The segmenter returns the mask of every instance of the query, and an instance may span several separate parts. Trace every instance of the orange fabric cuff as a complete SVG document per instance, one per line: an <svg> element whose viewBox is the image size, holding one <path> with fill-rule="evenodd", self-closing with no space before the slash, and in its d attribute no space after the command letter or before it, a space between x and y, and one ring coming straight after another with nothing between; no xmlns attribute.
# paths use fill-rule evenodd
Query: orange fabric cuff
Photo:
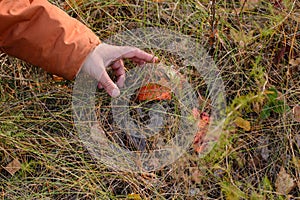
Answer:
<svg viewBox="0 0 300 200"><path fill-rule="evenodd" d="M49 72L70 80L74 78L87 56L100 42L97 36L86 26L77 20L69 16L57 7L44 0L0 0L0 48L3 52L26 61L34 65L39 66Z"/></svg>

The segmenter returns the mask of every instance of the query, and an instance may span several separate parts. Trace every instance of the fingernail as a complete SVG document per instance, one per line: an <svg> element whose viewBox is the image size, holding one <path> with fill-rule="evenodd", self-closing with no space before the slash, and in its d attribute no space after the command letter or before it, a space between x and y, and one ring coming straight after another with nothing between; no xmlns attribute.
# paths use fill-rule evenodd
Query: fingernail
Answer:
<svg viewBox="0 0 300 200"><path fill-rule="evenodd" d="M112 90L112 92L111 96L114 98L119 96L120 94L120 90L117 88L116 88Z"/></svg>

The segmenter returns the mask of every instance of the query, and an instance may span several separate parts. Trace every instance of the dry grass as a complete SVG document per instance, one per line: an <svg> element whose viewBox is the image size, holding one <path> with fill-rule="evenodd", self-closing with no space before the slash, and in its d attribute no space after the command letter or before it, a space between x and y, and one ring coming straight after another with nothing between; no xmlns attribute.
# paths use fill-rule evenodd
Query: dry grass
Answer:
<svg viewBox="0 0 300 200"><path fill-rule="evenodd" d="M215 4L216 18L214 22L217 30L214 43L209 43L211 34L211 6L208 1L167 1L160 3L153 1L112 0L108 1L87 1L83 0L68 4L73 6L66 12L81 20L94 30L100 38L106 38L118 32L134 28L155 26L162 27L177 31L203 41L220 70L226 87L228 111L228 121L220 142L210 154L202 159L188 152L176 162L150 174L128 173L116 171L94 161L79 139L74 127L71 108L72 82L67 81L55 82L50 75L37 68L0 53L0 165L5 166L16 157L22 162L22 168L13 177L0 166L0 194L3 199L108 199L130 198L129 194L133 193L144 199L296 199L300 194L300 125L292 119L291 110L287 109L277 113L272 110L267 118L261 116L262 109L269 101L265 92L271 88L276 88L283 103L291 108L300 103L300 86L299 67L289 66L289 60L300 56L300 34L299 29L300 5L298 1L283 1L284 8L277 7L267 0L260 1L256 8L248 8L237 1L220 1ZM285 168L298 185L286 195L276 192L276 179L281 167ZM251 122L251 131L245 131L236 127L232 121L238 115ZM103 103L111 101L104 92L100 91ZM62 7L67 4L59 1L52 1L57 5ZM104 106L102 112L108 112Z"/></svg>

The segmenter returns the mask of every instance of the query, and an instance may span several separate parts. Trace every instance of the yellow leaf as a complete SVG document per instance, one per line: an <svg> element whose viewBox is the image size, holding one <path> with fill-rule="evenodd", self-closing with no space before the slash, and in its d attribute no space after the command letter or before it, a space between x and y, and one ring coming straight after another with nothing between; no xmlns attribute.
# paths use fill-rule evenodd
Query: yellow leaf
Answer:
<svg viewBox="0 0 300 200"><path fill-rule="evenodd" d="M17 158L16 158L5 167L3 168L8 172L13 176L20 168L21 170L21 164Z"/></svg>
<svg viewBox="0 0 300 200"><path fill-rule="evenodd" d="M246 131L250 131L251 127L250 122L240 117L237 117L235 120L235 122L236 126L237 126L245 130Z"/></svg>
<svg viewBox="0 0 300 200"><path fill-rule="evenodd" d="M297 170L300 170L300 158L296 157L295 156L292 160L292 161L295 166ZM299 181L299 183L300 183L300 182Z"/></svg>
<svg viewBox="0 0 300 200"><path fill-rule="evenodd" d="M288 174L284 168L285 167L281 167L280 171L277 176L276 183L275 181L276 191L279 193L284 194L288 194L295 186L296 188L296 184L292 177Z"/></svg>
<svg viewBox="0 0 300 200"><path fill-rule="evenodd" d="M142 199L139 194L136 194L132 193L128 195L127 194L127 199L134 200L142 200Z"/></svg>

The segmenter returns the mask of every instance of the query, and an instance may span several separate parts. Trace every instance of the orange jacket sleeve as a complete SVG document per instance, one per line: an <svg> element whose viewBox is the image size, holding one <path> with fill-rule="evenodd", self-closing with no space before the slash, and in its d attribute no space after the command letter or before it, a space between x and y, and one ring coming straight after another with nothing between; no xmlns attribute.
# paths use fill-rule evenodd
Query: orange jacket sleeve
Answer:
<svg viewBox="0 0 300 200"><path fill-rule="evenodd" d="M97 36L91 30L81 23L68 15L57 7L51 4L46 0L0 0L0 50L12 56L19 58L32 64L41 67L47 71L70 80L74 78L84 61L86 57L100 42Z"/></svg>

